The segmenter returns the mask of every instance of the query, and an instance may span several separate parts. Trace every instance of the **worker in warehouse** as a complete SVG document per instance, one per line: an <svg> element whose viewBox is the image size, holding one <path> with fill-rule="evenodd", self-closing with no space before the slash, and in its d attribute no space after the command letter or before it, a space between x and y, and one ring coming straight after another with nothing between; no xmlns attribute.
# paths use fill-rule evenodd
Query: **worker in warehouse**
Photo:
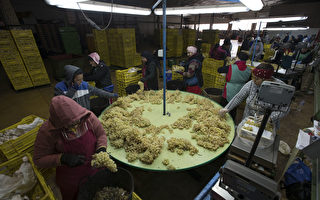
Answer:
<svg viewBox="0 0 320 200"><path fill-rule="evenodd" d="M73 200L77 199L78 187L81 182L85 180L85 178L94 174L99 170L91 167L91 158L93 154L101 152L106 152L107 140L106 134L101 123L95 115L90 111L82 107L77 103L68 97L60 95L52 98L49 111L50 115L49 120L44 122L39 131L34 146L34 154L33 159L36 166L40 168L56 168L56 182L60 189L63 199L64 200Z"/></svg>
<svg viewBox="0 0 320 200"><path fill-rule="evenodd" d="M202 67L203 56L197 52L197 48L193 46L188 46L187 49L187 54L188 58L187 62L184 67L185 67L185 72L177 72L183 75L184 85L185 83L186 91L189 92L199 94L201 93L201 87L203 86Z"/></svg>
<svg viewBox="0 0 320 200"><path fill-rule="evenodd" d="M228 66L225 66L218 68L218 72L226 74L226 82L224 88L221 102L221 106L226 106L235 95L239 92L246 82L250 79L251 73L251 69L246 65L246 61L249 59L249 55L247 53L243 52L240 51L237 56L237 60L235 63ZM237 107L235 107L229 112L234 121L235 120Z"/></svg>
<svg viewBox="0 0 320 200"><path fill-rule="evenodd" d="M95 87L106 91L112 93L114 88L114 85L112 84L110 70L108 66L101 60L99 54L95 52L88 54L89 63L92 67L90 73L84 73L83 77L84 81L94 81L95 83ZM112 98L96 97L97 98L92 98L90 101L91 107L91 111L98 114L98 115L108 106L112 103Z"/></svg>
<svg viewBox="0 0 320 200"><path fill-rule="evenodd" d="M144 89L147 90L158 90L158 80L157 63L153 54L147 51L144 51L141 55L142 65L143 63L142 73L142 77L140 81L144 83Z"/></svg>
<svg viewBox="0 0 320 200"><path fill-rule="evenodd" d="M241 89L229 102L224 108L219 111L220 115L224 115L229 112L236 107L246 99L246 104L242 119L244 119L249 116L258 116L261 120L264 113L264 109L260 105L258 101L257 97L261 84L265 81L272 81L276 82L283 83L282 81L273 77L274 69L272 65L266 63L262 63L256 67L252 72L252 80L246 83ZM280 119L284 117L288 112L278 111L272 111L269 121L274 124L277 130L279 127Z"/></svg>
<svg viewBox="0 0 320 200"><path fill-rule="evenodd" d="M64 67L65 71L65 80L60 82L56 84L54 94L55 96L60 95L64 95L70 98L71 98L78 103L83 107L89 110L92 108L90 104L90 96L97 95L95 96L106 98L117 98L118 94L114 93L110 93L104 90L91 86L85 81L83 81L83 73L81 69L75 66L71 65L67 65ZM95 112L95 113L98 117L100 113Z"/></svg>
<svg viewBox="0 0 320 200"><path fill-rule="evenodd" d="M109 67L103 62L105 61L100 60L100 57L98 53L94 52L88 55L89 59L89 63L92 67L92 69L90 73L85 73L84 76L84 81L94 81L95 83L95 87L100 88L98 89L103 89L109 92L113 92L113 87L112 88L109 86L113 86L112 84L111 78L110 71Z"/></svg>

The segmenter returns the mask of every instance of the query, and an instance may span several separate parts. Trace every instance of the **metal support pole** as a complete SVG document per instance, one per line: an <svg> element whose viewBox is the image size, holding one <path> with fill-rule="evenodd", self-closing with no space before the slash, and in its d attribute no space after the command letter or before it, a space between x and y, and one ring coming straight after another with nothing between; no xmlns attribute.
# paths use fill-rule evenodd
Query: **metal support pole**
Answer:
<svg viewBox="0 0 320 200"><path fill-rule="evenodd" d="M210 28L208 29L212 30L212 28L214 21L214 14L213 12L210 18Z"/></svg>
<svg viewBox="0 0 320 200"><path fill-rule="evenodd" d="M153 5L152 10L152 11L160 4L162 0L159 0Z"/></svg>
<svg viewBox="0 0 320 200"><path fill-rule="evenodd" d="M252 58L251 62L251 66L253 66L253 62L255 54L257 42L257 38L259 37L261 25L262 22L260 21L259 25L259 29L258 30L257 35L254 46Z"/></svg>
<svg viewBox="0 0 320 200"><path fill-rule="evenodd" d="M164 0L162 1L163 15L163 115L166 115L166 0Z"/></svg>
<svg viewBox="0 0 320 200"><path fill-rule="evenodd" d="M183 14L181 14L180 27L180 29L182 29L183 21Z"/></svg>
<svg viewBox="0 0 320 200"><path fill-rule="evenodd" d="M271 109L267 109L260 126L257 134L253 145L249 155L246 162L245 166L248 167L250 167L251 164L256 150L257 148L267 123L272 111Z"/></svg>

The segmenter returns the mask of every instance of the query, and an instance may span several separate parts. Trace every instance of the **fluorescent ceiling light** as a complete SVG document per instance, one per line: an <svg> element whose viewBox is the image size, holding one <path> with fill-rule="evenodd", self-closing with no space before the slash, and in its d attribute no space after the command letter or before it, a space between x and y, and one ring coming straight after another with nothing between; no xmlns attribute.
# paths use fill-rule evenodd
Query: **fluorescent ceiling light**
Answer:
<svg viewBox="0 0 320 200"><path fill-rule="evenodd" d="M280 27L278 28L265 28L262 30L275 31L280 31L295 30L307 30L310 28L308 27Z"/></svg>
<svg viewBox="0 0 320 200"><path fill-rule="evenodd" d="M229 23L236 23L240 22L251 23L268 22L277 22L284 21L282 22L294 21L305 20L309 17L303 16L299 16L297 17L280 17L268 18L252 19L244 19L236 21L232 21Z"/></svg>
<svg viewBox="0 0 320 200"><path fill-rule="evenodd" d="M195 14L200 14L219 13L229 13L246 12L250 10L246 7L242 6L228 6L230 7L222 6L197 6L191 6L189 7L175 7L167 8L166 11L166 15L176 15ZM154 11L156 15L162 15L163 13L161 8L158 8L154 10Z"/></svg>
<svg viewBox="0 0 320 200"><path fill-rule="evenodd" d="M263 4L261 0L240 0L240 2L246 6L248 8L253 11L258 11L262 9L263 8Z"/></svg>
<svg viewBox="0 0 320 200"><path fill-rule="evenodd" d="M148 15L152 14L150 9L131 6L127 6L123 5L106 3L102 2L92 1L74 0L70 1L62 0L47 0L47 2L49 1L54 2L57 7L68 9L75 9L79 10L79 6L82 10L88 11L109 12L124 14L144 15Z"/></svg>
<svg viewBox="0 0 320 200"><path fill-rule="evenodd" d="M74 3L87 1L89 0L45 0L47 4L56 6L57 5L62 5L67 3L71 4L69 3Z"/></svg>

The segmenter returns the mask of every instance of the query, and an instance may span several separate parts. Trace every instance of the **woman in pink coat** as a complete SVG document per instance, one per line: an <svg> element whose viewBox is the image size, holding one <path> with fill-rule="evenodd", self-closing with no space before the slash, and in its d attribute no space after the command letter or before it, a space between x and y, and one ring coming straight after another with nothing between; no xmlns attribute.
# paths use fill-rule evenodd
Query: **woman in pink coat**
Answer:
<svg viewBox="0 0 320 200"><path fill-rule="evenodd" d="M107 139L106 134L100 122L94 114L81 106L73 100L65 96L60 95L53 98L50 107L50 116L48 121L44 122L40 129L35 142L34 149L34 155L33 159L36 165L40 168L49 168L56 167L56 181L61 191L64 200L72 200L77 198L78 188L79 184L89 176L97 172L97 169L91 167L90 163L91 157L95 152L106 151Z"/></svg>

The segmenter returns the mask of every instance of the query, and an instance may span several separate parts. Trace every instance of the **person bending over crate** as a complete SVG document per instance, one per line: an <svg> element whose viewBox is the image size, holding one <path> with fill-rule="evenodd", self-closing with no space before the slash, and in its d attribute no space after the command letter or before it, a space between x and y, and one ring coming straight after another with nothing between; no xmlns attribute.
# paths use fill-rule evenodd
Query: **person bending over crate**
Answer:
<svg viewBox="0 0 320 200"><path fill-rule="evenodd" d="M64 95L70 98L71 98L78 103L83 107L89 110L93 107L90 106L90 96L97 95L95 96L106 98L117 98L118 94L114 93L110 93L101 89L99 89L95 87L90 86L86 81L83 81L83 73L81 69L75 66L71 65L67 65L64 67L65 71L65 80L60 82L56 84L55 88L54 93L55 96L60 95ZM98 117L100 113L96 112L95 113Z"/></svg>
<svg viewBox="0 0 320 200"><path fill-rule="evenodd" d="M221 73L225 73L226 75L226 82L224 88L221 103L220 101L221 106L226 106L231 100L241 89L244 85L250 78L251 74L251 70L246 64L246 60L250 59L247 53L243 52L239 52L237 56L237 61L233 64L226 66L218 68L218 72ZM235 120L237 107L235 107L229 112L234 121Z"/></svg>
<svg viewBox="0 0 320 200"><path fill-rule="evenodd" d="M63 199L64 200L76 200L78 191L78 187L81 181L85 181L86 177L90 176L96 173L99 170L91 167L91 161L93 153L106 152L107 142L106 134L101 123L95 115L90 111L82 107L77 103L68 97L60 95L52 98L50 108L49 110L50 114L49 120L44 122L40 128L34 145L34 154L33 159L36 166L40 168L51 168L56 167L56 182L60 189Z"/></svg>

